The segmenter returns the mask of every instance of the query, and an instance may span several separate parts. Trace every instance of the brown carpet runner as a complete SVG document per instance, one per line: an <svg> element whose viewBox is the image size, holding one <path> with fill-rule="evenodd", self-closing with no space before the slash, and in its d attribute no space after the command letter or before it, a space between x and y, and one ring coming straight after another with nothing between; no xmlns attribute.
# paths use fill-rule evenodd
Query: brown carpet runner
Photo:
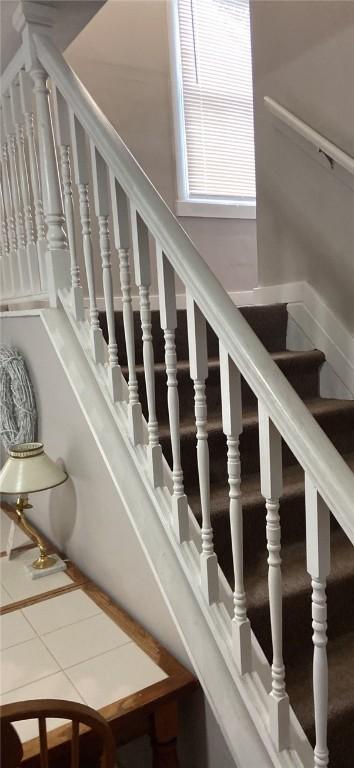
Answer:
<svg viewBox="0 0 354 768"><path fill-rule="evenodd" d="M287 688L291 703L312 744L314 745L314 724L312 686L312 644L310 579L306 571L304 489L304 474L287 446L283 445L284 493L281 502L284 650ZM327 592L328 612L329 709L328 736L331 768L354 768L354 548L332 518L331 554L332 560ZM349 465L354 469L354 402L319 398L319 370L325 359L321 351L286 352L287 311L285 305L242 308L242 312L275 361ZM243 381L243 433L240 441L244 519L245 584L249 616L254 631L269 660L272 654L267 579L267 556L265 532L265 506L259 490L259 460L257 403L247 384ZM211 508L215 547L220 564L231 585L233 584L226 463L226 441L221 428L220 382L217 337L208 327L209 376L207 382L207 393L211 488ZM186 311L179 311L176 338L181 427L181 452L185 483L190 505L199 522L201 518L196 457L193 385L189 375ZM156 398L161 442L164 454L171 465L163 336L159 324L159 312L152 312L155 361ZM136 361L142 409L147 417L139 314L135 312ZM116 313L116 330L119 355L124 374L127 373L123 322L121 313ZM100 315L101 325L107 338L105 315Z"/></svg>

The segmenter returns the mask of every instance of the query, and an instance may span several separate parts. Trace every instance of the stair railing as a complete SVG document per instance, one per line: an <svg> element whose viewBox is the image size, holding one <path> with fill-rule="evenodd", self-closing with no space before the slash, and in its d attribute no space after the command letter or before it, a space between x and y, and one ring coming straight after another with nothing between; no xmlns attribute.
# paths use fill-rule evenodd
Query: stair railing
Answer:
<svg viewBox="0 0 354 768"><path fill-rule="evenodd" d="M1 88L1 193L1 297L5 299L46 294L46 281L45 258L47 247L40 180L39 176L37 140L34 119L33 94L33 82L29 74L24 70L25 52L22 45L6 72L2 77Z"/></svg>
<svg viewBox="0 0 354 768"><path fill-rule="evenodd" d="M242 426L241 377L245 379L258 400L260 443L261 492L265 500L269 582L269 599L273 655L268 705L270 733L279 752L291 746L288 699L283 657L280 501L282 490L282 439L288 446L305 472L307 570L312 582L313 682L316 741L313 765L323 768L328 765L327 732L328 694L326 584L330 569L330 511L354 544L354 480L352 472L282 374L124 144L52 42L23 20L24 41L30 41L26 63L28 71L16 74L11 89L28 87L32 77L37 114L36 138L39 148L41 186L32 183L32 198L37 213L42 189L47 251L40 275L45 274L50 306L57 306L61 297L70 295L72 320L80 324L85 316L89 324L92 361L100 370L104 367L111 400L128 408L131 444L138 447L146 441L150 483L155 490L165 483L156 411L154 357L150 296L152 254L157 268L161 327L164 333L168 409L172 450L171 529L181 545L191 537L187 498L185 494L180 449L180 426L175 333L177 325L175 275L185 285L186 293L190 374L194 384L197 464L202 516L200 547L200 588L209 607L220 601L219 573L210 514L210 484L207 404L205 384L208 375L207 322L218 337L220 346L222 427L227 443L227 464L234 577L234 604L227 641L241 676L255 670L243 575L241 469L239 443ZM8 168L8 146L12 147L12 124L8 115L2 178L5 208L2 248L3 273L9 274L16 295L25 295L23 283L19 292L16 272L26 260L18 218L12 223L27 200L11 205L16 157ZM114 259L118 255L123 303L123 317L128 363L128 403L125 395L114 321L114 295L112 269L111 219L114 233ZM132 251L134 282L139 293L143 357L148 410L147 431L144 427L137 385L130 265ZM90 200L93 193L97 223L109 348L105 348L98 317L94 265ZM84 260L80 271L74 222L81 225ZM71 157L79 196L79 215L72 202ZM81 273L87 282L89 305L86 315L81 287ZM53 109L61 162L59 175L52 117ZM37 224L37 248L39 269L42 264L38 244L44 231ZM30 100L26 89L27 97L22 100L22 115L28 115ZM48 84L49 78L57 97L51 102ZM64 230L63 190L69 248ZM26 229L25 245L32 240ZM21 115L16 111L17 124L21 126ZM23 173L23 157L18 171Z"/></svg>

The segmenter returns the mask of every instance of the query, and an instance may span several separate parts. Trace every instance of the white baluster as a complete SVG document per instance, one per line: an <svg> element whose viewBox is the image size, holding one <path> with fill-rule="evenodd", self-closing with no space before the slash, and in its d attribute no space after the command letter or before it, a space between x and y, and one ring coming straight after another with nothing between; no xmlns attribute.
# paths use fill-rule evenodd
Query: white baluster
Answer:
<svg viewBox="0 0 354 768"><path fill-rule="evenodd" d="M2 184L2 176L0 179L0 203L1 225L2 256L3 289L3 295L12 296L14 289L12 282L12 275L10 267L10 252L9 243L6 220L6 215L4 203Z"/></svg>
<svg viewBox="0 0 354 768"><path fill-rule="evenodd" d="M35 242L33 224L29 183L26 158L23 119L19 84L13 84L10 90L12 113L16 136L18 159L21 189L26 237L26 250L31 292L36 294L41 290L37 247Z"/></svg>
<svg viewBox="0 0 354 768"><path fill-rule="evenodd" d="M86 146L86 138L83 128L77 120L72 110L70 110L70 128L75 180L78 189L83 248L89 300L90 336L91 334L93 358L97 364L104 362L104 354L103 337L99 321L99 314L97 306L93 256L92 233L89 200L89 181L90 175L87 161Z"/></svg>
<svg viewBox="0 0 354 768"><path fill-rule="evenodd" d="M208 364L206 322L203 315L195 303L191 295L187 291L187 315L190 373L193 380L195 393L195 414L197 433L197 458L202 518L201 586L209 605L219 600L218 577L218 565L213 543L213 533L210 512L210 486L209 455L207 425L207 407L205 391L205 381L208 375Z"/></svg>
<svg viewBox="0 0 354 768"><path fill-rule="evenodd" d="M12 291L12 295L19 295L20 279L17 252L17 242L15 225L12 201L10 182L8 170L8 157L7 144L5 138L5 132L2 128L2 137L4 141L2 145L2 176L3 188L4 206L6 217L6 221L9 244L9 268L11 279Z"/></svg>
<svg viewBox="0 0 354 768"><path fill-rule="evenodd" d="M45 227L42 198L41 194L36 145L34 133L34 117L32 107L32 99L33 83L29 74L22 69L19 74L20 90L22 110L25 122L25 130L27 141L31 184L34 206L38 255L40 276L40 283L42 291L46 290L47 285L46 274L46 258L47 244L45 232Z"/></svg>
<svg viewBox="0 0 354 768"><path fill-rule="evenodd" d="M270 732L278 751L289 747L289 702L285 684L285 671L282 648L282 584L280 551L281 547L281 533L279 511L279 499L282 494L282 453L281 436L270 419L263 404L259 401L258 405L259 421L259 439L261 486L261 492L266 501L267 516L266 520L267 524L266 528L268 556L268 582L273 654L272 669L272 689L269 696L270 716Z"/></svg>
<svg viewBox="0 0 354 768"><path fill-rule="evenodd" d="M76 320L80 321L84 319L83 291L80 281L80 270L78 262L75 233L74 214L74 210L72 190L70 150L71 139L68 107L60 92L54 87L52 91L57 139L59 149L64 205L71 265L71 289L73 313Z"/></svg>
<svg viewBox="0 0 354 768"><path fill-rule="evenodd" d="M139 401L138 384L136 375L135 360L134 322L131 291L131 282L129 254L130 242L129 212L127 197L112 173L110 173L110 179L112 210L115 244L118 253L119 259L123 309L123 318L128 367L128 378L129 400L128 405L131 437L135 446L143 442L142 421L142 414L141 405Z"/></svg>
<svg viewBox="0 0 354 768"><path fill-rule="evenodd" d="M313 686L315 721L316 743L314 754L314 768L326 768L329 763L329 756L327 743L328 691L327 632L327 616L326 581L330 571L330 516L328 508L320 496L307 473L305 479L306 534L307 570L312 580L312 619L314 654L313 659Z"/></svg>
<svg viewBox="0 0 354 768"><path fill-rule="evenodd" d="M46 272L49 301L51 306L59 306L58 290L70 288L70 258L65 233L63 228L64 220L63 209L56 152L53 131L48 88L47 83L48 75L38 61L33 60L31 70L31 75L34 82L34 90L37 112L38 137L40 164L41 183L43 195L43 203L47 234Z"/></svg>
<svg viewBox="0 0 354 768"><path fill-rule="evenodd" d="M27 262L25 237L23 224L22 207L19 186L17 165L15 127L12 119L10 95L4 96L2 104L5 129L7 137L7 143L11 192L16 231L17 247L17 256L22 294L28 294L30 289L29 280L29 274Z"/></svg>
<svg viewBox="0 0 354 768"><path fill-rule="evenodd" d="M91 142L91 157L94 192L95 208L98 221L100 246L103 275L103 286L107 321L108 337L109 381L113 401L122 400L122 375L118 360L118 352L115 329L114 299L112 273L111 254L108 219L109 211L108 184L107 167L102 157Z"/></svg>
<svg viewBox="0 0 354 768"><path fill-rule="evenodd" d="M164 331L165 347L165 358L167 378L167 394L173 465L172 473L173 481L172 514L172 521L178 540L182 542L189 539L189 522L187 497L184 491L183 474L180 453L180 430L178 384L177 379L177 360L175 340L175 330L177 326L177 318L174 271L158 243L156 249L160 319L161 327Z"/></svg>
<svg viewBox="0 0 354 768"><path fill-rule="evenodd" d="M228 455L228 474L230 506L230 522L234 577L234 614L232 622L233 650L240 673L243 674L251 670L252 666L251 632L250 623L247 617L243 572L243 521L241 483L241 467L239 445L240 435L243 429L242 418L241 379L240 373L224 347L220 343L220 369L223 431L227 439Z"/></svg>
<svg viewBox="0 0 354 768"><path fill-rule="evenodd" d="M150 474L154 487L162 486L163 482L162 451L159 442L155 395L154 357L151 319L150 296L150 264L148 234L147 228L139 216L134 206L130 202L130 212L134 261L135 279L139 289L141 322L143 346L143 356L148 409L148 444L147 448L150 468Z"/></svg>

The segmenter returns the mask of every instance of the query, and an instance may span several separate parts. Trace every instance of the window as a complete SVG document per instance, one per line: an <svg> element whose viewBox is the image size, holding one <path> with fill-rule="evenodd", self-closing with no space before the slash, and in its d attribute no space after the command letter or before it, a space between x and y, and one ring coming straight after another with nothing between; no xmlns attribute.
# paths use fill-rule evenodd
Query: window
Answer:
<svg viewBox="0 0 354 768"><path fill-rule="evenodd" d="M251 218L255 217L255 185L252 77L249 6L248 0L175 0L171 4L173 10L172 27L172 39L175 125L178 173L178 192L177 213L181 215L195 215Z"/></svg>

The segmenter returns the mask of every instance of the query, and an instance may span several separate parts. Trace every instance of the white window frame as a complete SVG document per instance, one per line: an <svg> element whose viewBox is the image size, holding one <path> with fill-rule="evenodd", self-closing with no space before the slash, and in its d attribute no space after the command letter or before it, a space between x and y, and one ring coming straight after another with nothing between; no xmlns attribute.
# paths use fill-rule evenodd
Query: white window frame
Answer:
<svg viewBox="0 0 354 768"><path fill-rule="evenodd" d="M178 0L168 0L168 19L172 105L177 184L177 198L175 210L177 216L251 219L256 219L256 200L254 199L248 201L242 200L219 199L191 198L189 194L188 183L187 155L183 93L182 69L178 7Z"/></svg>

